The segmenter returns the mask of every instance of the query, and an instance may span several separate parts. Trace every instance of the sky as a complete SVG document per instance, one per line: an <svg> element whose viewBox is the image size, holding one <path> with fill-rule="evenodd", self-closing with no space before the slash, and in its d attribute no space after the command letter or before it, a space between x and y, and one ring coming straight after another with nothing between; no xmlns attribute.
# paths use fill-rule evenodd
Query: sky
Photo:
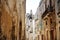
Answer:
<svg viewBox="0 0 60 40"><path fill-rule="evenodd" d="M30 13L30 10L32 10L33 14L35 14L38 6L39 6L39 4L40 0L26 0L26 13Z"/></svg>

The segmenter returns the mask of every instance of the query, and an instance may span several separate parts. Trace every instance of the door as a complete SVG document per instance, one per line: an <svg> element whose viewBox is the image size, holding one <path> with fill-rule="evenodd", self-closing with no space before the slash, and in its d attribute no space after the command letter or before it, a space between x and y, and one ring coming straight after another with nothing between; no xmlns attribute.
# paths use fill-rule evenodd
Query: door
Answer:
<svg viewBox="0 0 60 40"><path fill-rule="evenodd" d="M50 36L51 40L54 40L54 30L51 30L50 32Z"/></svg>

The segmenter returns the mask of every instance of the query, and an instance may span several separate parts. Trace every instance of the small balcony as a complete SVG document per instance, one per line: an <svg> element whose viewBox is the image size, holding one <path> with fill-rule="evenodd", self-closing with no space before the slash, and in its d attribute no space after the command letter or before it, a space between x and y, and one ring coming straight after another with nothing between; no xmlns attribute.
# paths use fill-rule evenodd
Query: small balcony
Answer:
<svg viewBox="0 0 60 40"><path fill-rule="evenodd" d="M42 14L42 18L44 18L49 12L53 12L54 8L53 10L54 7L53 6L49 6L49 4L47 8L45 8L45 12Z"/></svg>

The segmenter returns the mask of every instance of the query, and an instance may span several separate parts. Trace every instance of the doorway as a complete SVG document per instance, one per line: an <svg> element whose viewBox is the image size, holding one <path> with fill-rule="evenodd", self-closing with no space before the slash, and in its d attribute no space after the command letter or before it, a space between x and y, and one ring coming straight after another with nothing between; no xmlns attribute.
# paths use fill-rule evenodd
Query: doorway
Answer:
<svg viewBox="0 0 60 40"><path fill-rule="evenodd" d="M21 36L22 28L22 21L20 21L19 26L19 40L21 40Z"/></svg>
<svg viewBox="0 0 60 40"><path fill-rule="evenodd" d="M51 40L54 40L54 30L51 30L50 32L50 36Z"/></svg>

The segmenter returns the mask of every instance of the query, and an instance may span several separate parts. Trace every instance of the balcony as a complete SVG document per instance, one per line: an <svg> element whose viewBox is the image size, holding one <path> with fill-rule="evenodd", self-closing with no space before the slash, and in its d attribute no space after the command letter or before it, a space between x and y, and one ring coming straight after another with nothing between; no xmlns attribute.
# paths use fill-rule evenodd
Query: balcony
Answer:
<svg viewBox="0 0 60 40"><path fill-rule="evenodd" d="M46 8L44 13L42 14L42 18L44 18L48 12L47 10L49 9Z"/></svg>
<svg viewBox="0 0 60 40"><path fill-rule="evenodd" d="M53 12L54 8L53 10L54 7L53 6L49 6L49 4L47 8L45 8L45 12L42 14L42 18L44 18L49 12Z"/></svg>

